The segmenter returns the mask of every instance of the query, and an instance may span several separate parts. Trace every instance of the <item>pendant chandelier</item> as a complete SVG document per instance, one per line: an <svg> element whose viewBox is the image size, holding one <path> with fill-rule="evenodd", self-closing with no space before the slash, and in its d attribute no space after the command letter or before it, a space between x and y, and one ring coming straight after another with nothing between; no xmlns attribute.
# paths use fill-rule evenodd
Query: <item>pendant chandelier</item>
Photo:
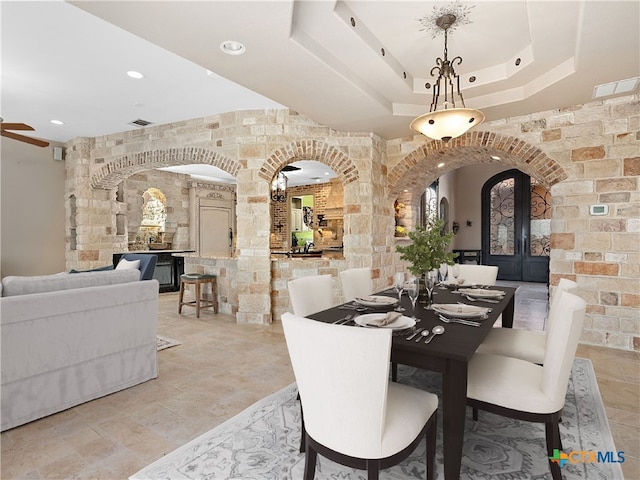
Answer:
<svg viewBox="0 0 640 480"><path fill-rule="evenodd" d="M271 185L271 200L275 202L286 202L287 194L286 195L287 183L288 179L281 170L274 178Z"/></svg>
<svg viewBox="0 0 640 480"><path fill-rule="evenodd" d="M471 128L481 123L485 117L482 111L466 108L463 97L460 91L460 80L454 69L454 64L461 65L462 57L457 56L450 61L448 59L448 48L447 44L449 28L456 22L456 16L448 13L436 18L435 25L444 31L444 58L437 57L436 64L431 70L430 74L433 78L438 71L438 77L433 86L433 95L429 113L424 114L414 119L409 126L414 131L436 140L448 141L463 134ZM439 104L441 92L443 96L441 110ZM462 108L456 106L457 99ZM425 87L430 88L428 82Z"/></svg>

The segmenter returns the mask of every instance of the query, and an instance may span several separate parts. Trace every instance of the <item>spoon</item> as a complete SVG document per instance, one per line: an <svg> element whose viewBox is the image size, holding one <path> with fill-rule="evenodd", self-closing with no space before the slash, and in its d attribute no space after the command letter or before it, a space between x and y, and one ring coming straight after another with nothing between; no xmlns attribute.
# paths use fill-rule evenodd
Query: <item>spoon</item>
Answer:
<svg viewBox="0 0 640 480"><path fill-rule="evenodd" d="M416 342L421 342L419 341L423 338L420 337L427 337L425 336L429 335L429 329L426 329L422 331L416 340Z"/></svg>
<svg viewBox="0 0 640 480"><path fill-rule="evenodd" d="M445 330L443 326L439 325L434 327L431 334L425 341L426 344L430 343L431 340L437 335L443 334Z"/></svg>

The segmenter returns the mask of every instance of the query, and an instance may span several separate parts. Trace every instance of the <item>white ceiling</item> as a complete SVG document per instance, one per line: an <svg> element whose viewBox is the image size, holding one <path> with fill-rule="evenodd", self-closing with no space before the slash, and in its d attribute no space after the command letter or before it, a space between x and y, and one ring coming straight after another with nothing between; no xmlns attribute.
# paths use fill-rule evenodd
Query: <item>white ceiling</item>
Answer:
<svg viewBox="0 0 640 480"><path fill-rule="evenodd" d="M451 8L465 14L468 23L460 25L449 36L449 59L460 54L464 62L456 67L467 107L483 109L488 121L590 102L596 85L640 76L640 1L549 1L531 0L459 2L407 1L268 1L251 2L237 1L156 1L8 2L0 2L2 33L2 89L0 114L7 122L24 122L36 128L32 136L62 142L78 136L95 136L137 128L127 124L137 118L160 124L240 109L290 108L338 130L374 132L388 139L411 135L408 125L413 117L426 111L432 98L424 86L436 58L443 55L443 38L424 31L419 19ZM238 40L247 47L244 56L228 56L218 47L223 40ZM129 70L141 71L146 78L134 81L124 74ZM66 122L61 126L50 125L51 118Z"/></svg>

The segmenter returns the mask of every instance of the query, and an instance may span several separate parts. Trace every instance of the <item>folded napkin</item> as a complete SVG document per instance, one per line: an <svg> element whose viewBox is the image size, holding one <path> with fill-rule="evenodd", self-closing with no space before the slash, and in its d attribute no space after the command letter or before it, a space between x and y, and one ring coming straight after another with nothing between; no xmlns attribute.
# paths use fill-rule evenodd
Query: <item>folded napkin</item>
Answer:
<svg viewBox="0 0 640 480"><path fill-rule="evenodd" d="M393 322L402 316L401 312L390 311L383 318L371 320L367 322L367 326L373 326L380 327L385 326Z"/></svg>
<svg viewBox="0 0 640 480"><path fill-rule="evenodd" d="M480 307L472 305L456 304L433 304L432 307L434 310L454 315L458 313L459 314L466 314L473 313L484 314L488 313L491 309L484 307Z"/></svg>
<svg viewBox="0 0 640 480"><path fill-rule="evenodd" d="M357 297L354 299L358 302L379 303L385 303L383 304L391 303L391 299L388 297L382 297L370 296L368 297Z"/></svg>

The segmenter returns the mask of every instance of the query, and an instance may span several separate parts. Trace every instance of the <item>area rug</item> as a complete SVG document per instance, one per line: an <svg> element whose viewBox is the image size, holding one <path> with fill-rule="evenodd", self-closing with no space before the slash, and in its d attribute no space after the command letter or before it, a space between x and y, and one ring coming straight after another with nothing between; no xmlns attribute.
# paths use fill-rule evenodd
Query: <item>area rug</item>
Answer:
<svg viewBox="0 0 640 480"><path fill-rule="evenodd" d="M304 454L299 454L300 429L299 406L296 386L293 384L256 403L241 413L131 476L131 480L191 479L294 480L303 478ZM505 418L481 411L478 423L472 420L469 408L467 417L461 474L460 479L503 480L527 479L534 480L550 479L545 443L544 426ZM591 363L584 359L575 359L561 425L564 452L581 451L616 452ZM623 478L619 463L597 463L567 462L562 468L564 480L605 479L617 480ZM401 464L381 472L381 478L393 480L425 478L425 442L423 441L412 455ZM366 472L353 470L318 456L315 480L366 480ZM437 393L441 392L441 375L409 367L399 366L399 381ZM443 479L442 427L440 411L436 458L438 479Z"/></svg>
<svg viewBox="0 0 640 480"><path fill-rule="evenodd" d="M166 337L161 336L157 335L157 351L159 351L176 346L180 345L183 343L182 342Z"/></svg>

